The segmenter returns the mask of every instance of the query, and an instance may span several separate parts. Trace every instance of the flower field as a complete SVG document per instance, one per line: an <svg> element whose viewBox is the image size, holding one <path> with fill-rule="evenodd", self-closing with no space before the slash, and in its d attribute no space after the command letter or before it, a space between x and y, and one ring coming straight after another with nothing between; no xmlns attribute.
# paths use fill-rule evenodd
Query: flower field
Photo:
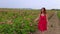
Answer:
<svg viewBox="0 0 60 34"><path fill-rule="evenodd" d="M34 22L34 21L36 18L36 16L37 18L40 13L40 10L28 10L16 9L0 9L0 34L30 34L34 32L38 29L37 26L38 22ZM49 20L54 13L54 10L47 10L48 18Z"/></svg>

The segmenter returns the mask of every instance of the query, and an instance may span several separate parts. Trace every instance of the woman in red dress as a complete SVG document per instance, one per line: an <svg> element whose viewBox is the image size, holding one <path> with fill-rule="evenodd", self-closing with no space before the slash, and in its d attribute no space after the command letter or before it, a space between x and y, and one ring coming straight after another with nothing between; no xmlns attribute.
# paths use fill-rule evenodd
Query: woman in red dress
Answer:
<svg viewBox="0 0 60 34"><path fill-rule="evenodd" d="M39 19L38 22L38 31L39 29L42 33L43 34L45 30L46 32L47 28L47 20L48 22L47 17L46 10L47 9L43 8L42 7L40 15L38 19ZM37 20L36 18L35 22Z"/></svg>

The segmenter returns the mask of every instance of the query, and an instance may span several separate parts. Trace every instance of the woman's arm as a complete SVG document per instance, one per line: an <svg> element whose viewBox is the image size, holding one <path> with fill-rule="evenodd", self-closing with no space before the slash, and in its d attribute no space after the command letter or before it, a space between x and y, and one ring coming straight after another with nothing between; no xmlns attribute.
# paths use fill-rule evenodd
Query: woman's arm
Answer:
<svg viewBox="0 0 60 34"><path fill-rule="evenodd" d="M34 22L38 21L39 17L37 17L34 21L36 21Z"/></svg>
<svg viewBox="0 0 60 34"><path fill-rule="evenodd" d="M47 24L48 28L49 26L48 15L46 13Z"/></svg>
<svg viewBox="0 0 60 34"><path fill-rule="evenodd" d="M34 21L34 22L38 21L38 20L40 16L40 13L38 16Z"/></svg>
<svg viewBox="0 0 60 34"><path fill-rule="evenodd" d="M48 23L48 15L46 13L46 17Z"/></svg>

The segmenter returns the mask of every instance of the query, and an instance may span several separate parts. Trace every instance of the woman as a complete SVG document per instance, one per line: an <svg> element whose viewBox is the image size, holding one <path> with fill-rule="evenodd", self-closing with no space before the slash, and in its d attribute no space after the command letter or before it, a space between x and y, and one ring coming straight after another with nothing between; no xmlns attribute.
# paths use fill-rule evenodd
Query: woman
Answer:
<svg viewBox="0 0 60 34"><path fill-rule="evenodd" d="M47 24L48 20L46 10L47 9L43 8L42 7L41 12L39 16L40 17L34 20L37 21L38 19L38 31L39 29L42 33L43 34L45 33L43 32L47 30Z"/></svg>

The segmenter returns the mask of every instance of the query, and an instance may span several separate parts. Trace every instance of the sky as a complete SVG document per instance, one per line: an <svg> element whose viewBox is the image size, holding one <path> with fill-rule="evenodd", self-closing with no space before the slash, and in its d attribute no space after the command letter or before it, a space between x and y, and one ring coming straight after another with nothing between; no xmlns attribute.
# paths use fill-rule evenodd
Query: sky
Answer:
<svg viewBox="0 0 60 34"><path fill-rule="evenodd" d="M39 9L43 7L45 7L47 9L60 9L60 0L0 0L0 8L30 8L35 9Z"/></svg>

